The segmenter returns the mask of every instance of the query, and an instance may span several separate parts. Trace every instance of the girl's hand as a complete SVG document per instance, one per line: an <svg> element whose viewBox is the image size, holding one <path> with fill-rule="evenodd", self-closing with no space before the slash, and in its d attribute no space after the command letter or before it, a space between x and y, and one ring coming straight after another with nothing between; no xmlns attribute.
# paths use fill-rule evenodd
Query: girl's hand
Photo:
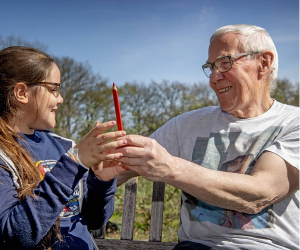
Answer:
<svg viewBox="0 0 300 250"><path fill-rule="evenodd" d="M119 137L126 135L126 131L107 132L109 133L101 134L105 131L116 125L116 122L114 121L107 122L102 124L98 121L93 129L92 129L78 142L74 148L78 148L78 157L82 164L87 167L91 167L105 160L111 160L118 159L122 157L122 153L113 153L112 150L123 146L127 144L126 140L120 140L112 141Z"/></svg>
<svg viewBox="0 0 300 250"><path fill-rule="evenodd" d="M94 173L97 178L103 181L108 181L113 179L121 173L128 170L128 168L123 166L124 165L114 160L112 161L103 161L96 165L92 167L92 169Z"/></svg>

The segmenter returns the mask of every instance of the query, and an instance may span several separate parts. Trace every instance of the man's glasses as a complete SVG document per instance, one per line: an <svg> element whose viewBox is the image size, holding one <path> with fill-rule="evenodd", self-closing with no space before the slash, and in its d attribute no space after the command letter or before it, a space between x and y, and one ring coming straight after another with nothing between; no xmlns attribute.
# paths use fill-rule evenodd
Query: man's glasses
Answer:
<svg viewBox="0 0 300 250"><path fill-rule="evenodd" d="M261 52L245 52L247 53L243 53L229 56L225 56L218 59L215 62L211 63L207 63L202 66L202 68L205 74L209 79L211 75L214 67L221 73L224 73L228 71L232 68L232 58L246 56L255 54Z"/></svg>
<svg viewBox="0 0 300 250"><path fill-rule="evenodd" d="M58 97L60 93L59 94L60 87L60 83L43 82L37 82L36 84L47 86L48 91L52 93L55 97Z"/></svg>

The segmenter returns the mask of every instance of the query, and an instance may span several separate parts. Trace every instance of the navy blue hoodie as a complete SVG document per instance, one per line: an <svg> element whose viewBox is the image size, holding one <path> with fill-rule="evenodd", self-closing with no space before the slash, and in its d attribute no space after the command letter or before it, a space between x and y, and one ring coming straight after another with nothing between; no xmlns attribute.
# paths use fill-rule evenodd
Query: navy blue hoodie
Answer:
<svg viewBox="0 0 300 250"><path fill-rule="evenodd" d="M27 195L26 200L20 201L17 196L17 188L22 185L17 168L7 157L0 148L0 165L5 166L0 168L0 250L41 249L36 246L48 232L59 216L61 217L61 232L63 237L63 241L57 241L53 242L52 249L86 249L93 250L93 242L89 230L93 230L101 228L108 220L112 215L114 208L114 197L116 190L116 179L108 182L104 182L95 177L92 169L87 169L71 159L65 153L74 146L74 142L47 131L35 131L34 135L21 135L25 140L32 155L32 159L36 162L36 166L40 169L43 179L34 191L36 198ZM19 142L24 146L24 142Z"/></svg>

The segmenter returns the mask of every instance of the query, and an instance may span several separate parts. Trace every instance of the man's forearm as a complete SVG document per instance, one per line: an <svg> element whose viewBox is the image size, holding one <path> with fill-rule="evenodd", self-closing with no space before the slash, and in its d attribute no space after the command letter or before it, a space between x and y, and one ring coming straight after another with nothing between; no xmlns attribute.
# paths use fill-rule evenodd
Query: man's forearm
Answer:
<svg viewBox="0 0 300 250"><path fill-rule="evenodd" d="M163 181L180 189L209 204L241 212L252 214L258 213L267 206L275 203L289 195L297 189L297 186L290 190L286 184L299 181L299 178L293 177L293 180L287 178L289 171L296 169L291 166L287 166L281 158L271 153L263 155L255 167L256 168L251 175L211 170L200 166L191 162L175 157L172 163L174 167L171 174L163 178ZM266 167L266 163L271 161L273 164Z"/></svg>

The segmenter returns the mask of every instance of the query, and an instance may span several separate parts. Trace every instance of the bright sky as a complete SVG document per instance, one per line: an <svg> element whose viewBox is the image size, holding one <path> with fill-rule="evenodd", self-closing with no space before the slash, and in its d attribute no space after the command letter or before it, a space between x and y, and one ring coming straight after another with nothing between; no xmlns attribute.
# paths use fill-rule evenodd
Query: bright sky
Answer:
<svg viewBox="0 0 300 250"><path fill-rule="evenodd" d="M68 56L80 62L87 62L92 66L93 72L98 73L110 83L114 82L118 85L134 81L147 84L153 80L159 83L163 80L172 81L177 81L188 84L199 82L209 82L202 71L201 65L207 60L207 51L210 37L215 30L224 25L240 23L253 24L265 28L273 39L279 55L279 78L286 78L294 83L299 82L299 0L291 0L185 0L89 0L85 1L73 0L53 0L49 1L33 0L0 0L0 36L4 38L11 35L21 38L30 42L38 41L48 47L47 52L56 56Z"/></svg>

